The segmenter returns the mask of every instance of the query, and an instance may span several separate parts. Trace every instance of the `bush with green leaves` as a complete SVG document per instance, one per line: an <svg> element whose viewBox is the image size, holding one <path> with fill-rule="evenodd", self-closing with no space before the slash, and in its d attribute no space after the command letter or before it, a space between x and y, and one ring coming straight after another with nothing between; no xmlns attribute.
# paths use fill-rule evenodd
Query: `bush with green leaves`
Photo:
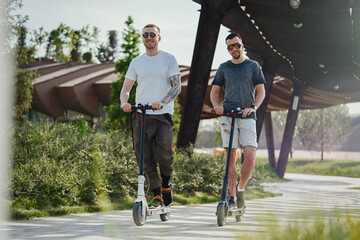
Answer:
<svg viewBox="0 0 360 240"><path fill-rule="evenodd" d="M22 211L15 211L19 209L32 210L37 209L51 211L71 206L89 206L91 211L102 208L107 202L129 202L130 198L135 198L137 191L137 181L139 170L133 148L131 135L120 131L101 132L92 127L86 120L78 120L67 123L51 122L28 123L30 122L17 123L14 128L13 161L10 183L11 193L11 202L14 218L29 218L29 216L21 215ZM213 196L220 196L225 166L225 160L223 156L215 156L194 153L190 156L188 151L174 151L175 162L174 167L174 173L171 180L174 185L174 193L179 194L191 194L200 192ZM247 188L251 194L254 190L262 190L261 182L272 173L261 167L256 168Z"/></svg>
<svg viewBox="0 0 360 240"><path fill-rule="evenodd" d="M105 191L106 181L104 177L105 166L100 149L100 137L96 134L89 134L93 131L86 123L78 126L75 124L62 124L45 122L44 124L34 125L28 123L15 125L14 142L13 166L11 178L11 195L14 202L26 200L33 202L36 208L53 207L69 205L86 204L96 204L97 198L101 193Z"/></svg>
<svg viewBox="0 0 360 240"><path fill-rule="evenodd" d="M199 191L208 193L213 194L219 192L222 186L222 183L225 166L224 165L224 160L219 156L213 156L206 154L197 154L193 153L190 157L187 151L178 151L174 153L175 161L174 167L175 169L172 179L172 181L174 184L175 191L178 193L183 192L190 192L190 193Z"/></svg>
<svg viewBox="0 0 360 240"><path fill-rule="evenodd" d="M90 52L85 52L82 56L83 61L85 61L87 63L91 63L92 61L92 53Z"/></svg>

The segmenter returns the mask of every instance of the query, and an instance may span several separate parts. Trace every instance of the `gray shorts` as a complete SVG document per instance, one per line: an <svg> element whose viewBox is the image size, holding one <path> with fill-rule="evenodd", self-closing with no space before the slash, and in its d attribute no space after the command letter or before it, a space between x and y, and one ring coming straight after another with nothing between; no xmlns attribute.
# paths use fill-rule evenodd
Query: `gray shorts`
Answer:
<svg viewBox="0 0 360 240"><path fill-rule="evenodd" d="M233 140L232 144L232 148L238 148L240 143L241 147L250 146L257 148L257 143L256 124L256 120L248 118L236 118L235 121ZM231 121L231 117L222 116L220 117L221 125L221 134L224 148L228 148L230 139Z"/></svg>

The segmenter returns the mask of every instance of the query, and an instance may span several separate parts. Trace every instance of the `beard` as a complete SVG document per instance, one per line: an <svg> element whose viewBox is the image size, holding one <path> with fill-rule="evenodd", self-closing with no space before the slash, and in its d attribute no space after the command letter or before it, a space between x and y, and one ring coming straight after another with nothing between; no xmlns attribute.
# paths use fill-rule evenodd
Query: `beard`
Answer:
<svg viewBox="0 0 360 240"><path fill-rule="evenodd" d="M234 52L232 55L233 58L235 59L239 59L241 56L240 52ZM235 53L238 53L238 55L235 55Z"/></svg>
<svg viewBox="0 0 360 240"><path fill-rule="evenodd" d="M154 42L151 42L144 44L146 49L152 49L156 48L157 44L153 43Z"/></svg>

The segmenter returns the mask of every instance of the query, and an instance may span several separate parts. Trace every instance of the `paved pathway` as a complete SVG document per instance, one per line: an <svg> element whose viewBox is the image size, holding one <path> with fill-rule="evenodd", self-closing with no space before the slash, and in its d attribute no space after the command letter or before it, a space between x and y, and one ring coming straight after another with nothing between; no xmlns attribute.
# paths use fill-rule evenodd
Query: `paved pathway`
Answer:
<svg viewBox="0 0 360 240"><path fill-rule="evenodd" d="M360 178L331 177L294 174L286 174L284 177L292 181L280 183L270 184L266 187L273 192L283 193L284 196L247 201L248 208L241 223L237 223L233 217L229 217L225 227L217 227L215 212L217 203L200 205L178 206L172 207L171 217L168 222L162 222L157 216L149 217L145 225L141 227L136 226L132 219L132 211L117 211L105 213L83 214L76 214L67 216L36 219L35 220L7 222L5 230L10 239L50 239L54 240L69 239L97 240L102 239L165 239L169 240L176 239L233 239L237 236L242 237L251 235L263 231L268 231L271 226L283 226L302 219L304 212L311 213L318 210L330 213L335 209L341 212L348 213L360 219L360 190L349 189L353 187L360 187Z"/></svg>

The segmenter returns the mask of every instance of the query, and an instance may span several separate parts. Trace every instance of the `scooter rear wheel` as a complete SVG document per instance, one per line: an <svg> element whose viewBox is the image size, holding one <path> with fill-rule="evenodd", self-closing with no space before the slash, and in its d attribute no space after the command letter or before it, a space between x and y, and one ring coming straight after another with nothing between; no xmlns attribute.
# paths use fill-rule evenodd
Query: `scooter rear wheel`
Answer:
<svg viewBox="0 0 360 240"><path fill-rule="evenodd" d="M133 219L134 221L137 226L141 226L145 224L147 215L146 214L146 208L145 210L145 214L143 214L142 207L142 202L136 202L133 209Z"/></svg>
<svg viewBox="0 0 360 240"><path fill-rule="evenodd" d="M217 207L217 214L216 212L217 218L217 222L218 226L224 226L226 222L227 211L226 207L224 203L219 203Z"/></svg>

